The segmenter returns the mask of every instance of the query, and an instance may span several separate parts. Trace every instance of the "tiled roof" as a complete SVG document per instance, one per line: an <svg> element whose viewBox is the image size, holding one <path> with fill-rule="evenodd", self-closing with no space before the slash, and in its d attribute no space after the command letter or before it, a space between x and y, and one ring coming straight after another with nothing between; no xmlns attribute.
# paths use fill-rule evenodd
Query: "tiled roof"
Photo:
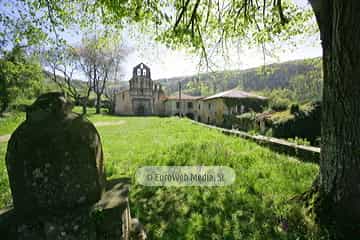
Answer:
<svg viewBox="0 0 360 240"><path fill-rule="evenodd" d="M230 90L218 93L205 98L202 100L207 100L219 98L255 98L264 100L268 98L261 96L257 95L247 92L235 89L231 89L233 90Z"/></svg>

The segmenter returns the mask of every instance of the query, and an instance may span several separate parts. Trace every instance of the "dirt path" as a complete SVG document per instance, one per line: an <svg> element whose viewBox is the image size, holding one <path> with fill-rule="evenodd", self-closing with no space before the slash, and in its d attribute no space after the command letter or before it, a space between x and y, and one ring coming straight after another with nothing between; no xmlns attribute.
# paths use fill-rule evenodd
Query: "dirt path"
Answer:
<svg viewBox="0 0 360 240"><path fill-rule="evenodd" d="M94 123L94 124L96 127L105 126L121 125L126 123L126 121L121 120L119 121L102 121Z"/></svg>
<svg viewBox="0 0 360 240"><path fill-rule="evenodd" d="M107 126L112 126L121 125L126 123L126 121L105 121L103 122L96 122L95 125L96 127ZM0 138L0 143L4 143L8 141L9 140L11 135L9 134L7 135L1 135Z"/></svg>
<svg viewBox="0 0 360 240"><path fill-rule="evenodd" d="M7 142L10 138L11 135L10 134L8 135L4 135L0 136L0 143L2 143Z"/></svg>

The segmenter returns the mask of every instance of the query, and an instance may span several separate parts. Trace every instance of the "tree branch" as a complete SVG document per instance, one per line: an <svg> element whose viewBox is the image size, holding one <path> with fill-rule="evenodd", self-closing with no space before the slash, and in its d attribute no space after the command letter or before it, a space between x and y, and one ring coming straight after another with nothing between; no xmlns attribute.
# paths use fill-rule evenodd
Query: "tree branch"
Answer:
<svg viewBox="0 0 360 240"><path fill-rule="evenodd" d="M181 11L179 16L176 21L173 29L174 29L175 32L178 25L182 19L184 14L185 13L190 2L190 0L187 0L185 4L182 8L182 11Z"/></svg>
<svg viewBox="0 0 360 240"><path fill-rule="evenodd" d="M289 21L284 15L282 7L282 3L281 0L278 0L277 2L277 6L280 18L281 24L284 25L288 23Z"/></svg>

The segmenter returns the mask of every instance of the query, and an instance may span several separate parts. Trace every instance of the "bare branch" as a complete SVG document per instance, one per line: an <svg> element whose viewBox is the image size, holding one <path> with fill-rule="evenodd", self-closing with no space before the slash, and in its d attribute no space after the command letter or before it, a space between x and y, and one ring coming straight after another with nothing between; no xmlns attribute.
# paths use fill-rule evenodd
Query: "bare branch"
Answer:
<svg viewBox="0 0 360 240"><path fill-rule="evenodd" d="M173 29L174 29L175 32L178 25L182 19L184 14L187 10L187 8L190 2L190 0L187 0L185 4L182 8L182 11L181 11L179 16L176 21Z"/></svg>

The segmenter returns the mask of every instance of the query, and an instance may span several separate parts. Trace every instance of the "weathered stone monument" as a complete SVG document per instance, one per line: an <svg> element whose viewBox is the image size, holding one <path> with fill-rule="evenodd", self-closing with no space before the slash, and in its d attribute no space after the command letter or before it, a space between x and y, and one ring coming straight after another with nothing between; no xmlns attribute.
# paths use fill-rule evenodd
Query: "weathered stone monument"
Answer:
<svg viewBox="0 0 360 240"><path fill-rule="evenodd" d="M0 212L0 223L1 239L34 239L38 240L73 239L81 240L116 239L129 239L131 227L131 220L128 202L128 192L129 182L125 179L110 182L106 182L102 147L99 134L93 124L84 117L71 111L72 105L67 101L62 93L48 93L39 97L27 110L26 119L13 133L9 142L6 158L6 162L13 199L13 207Z"/></svg>

